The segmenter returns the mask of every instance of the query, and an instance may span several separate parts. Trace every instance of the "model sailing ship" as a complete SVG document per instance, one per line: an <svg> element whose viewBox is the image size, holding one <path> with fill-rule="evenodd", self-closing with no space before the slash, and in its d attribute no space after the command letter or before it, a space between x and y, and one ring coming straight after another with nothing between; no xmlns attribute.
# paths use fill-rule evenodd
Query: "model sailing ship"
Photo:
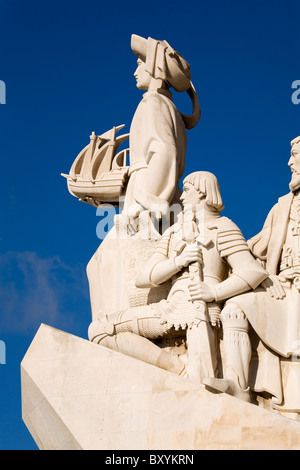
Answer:
<svg viewBox="0 0 300 470"><path fill-rule="evenodd" d="M93 131L90 137L90 143L82 149L72 164L69 174L61 174L67 179L68 189L71 194L82 202L88 203L98 207L103 203L109 203L117 206L119 202L119 197L123 194L128 178L129 167L127 164L127 160L129 152L128 148L118 151L120 146L129 138L129 134L125 134L116 136L117 132L122 129L125 125L120 125L111 129L98 137Z"/></svg>

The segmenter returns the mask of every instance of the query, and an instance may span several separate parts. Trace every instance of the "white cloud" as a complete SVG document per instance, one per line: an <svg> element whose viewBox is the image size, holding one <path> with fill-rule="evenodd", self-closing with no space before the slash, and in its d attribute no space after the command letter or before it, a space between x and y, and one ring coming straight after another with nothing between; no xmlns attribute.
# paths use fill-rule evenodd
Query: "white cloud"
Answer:
<svg viewBox="0 0 300 470"><path fill-rule="evenodd" d="M42 322L58 328L73 326L83 320L88 324L90 320L88 293L88 286L84 266L68 266L57 256L43 258L34 252L8 252L0 257L0 330L12 332L28 332L35 331ZM80 309L84 309L83 313Z"/></svg>

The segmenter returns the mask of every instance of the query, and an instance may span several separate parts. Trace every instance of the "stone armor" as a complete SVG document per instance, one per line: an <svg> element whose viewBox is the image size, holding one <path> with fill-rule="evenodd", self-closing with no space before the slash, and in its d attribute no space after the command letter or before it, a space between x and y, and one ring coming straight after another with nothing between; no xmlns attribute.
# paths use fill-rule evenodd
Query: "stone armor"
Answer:
<svg viewBox="0 0 300 470"><path fill-rule="evenodd" d="M135 356L137 348L142 351L143 359L147 362L148 357L157 357L156 364L169 370L179 373L183 366L176 355L169 355L162 358L155 344L143 341L182 335L186 329L188 345L192 334L197 336L196 340L190 340L190 344L201 346L201 353L200 370L195 375L202 379L206 376L216 373L216 337L210 322L212 315L215 319L220 314L224 292L224 283L226 283L226 291L233 289L228 279L229 271L234 282L234 276L240 277L252 287L256 287L267 274L253 258L242 234L236 225L230 220L225 217L215 216L214 219L197 226L194 222L189 224L188 232L192 226L193 236L188 238L189 243L198 243L202 251L202 266L194 266L190 265L183 269L172 277L172 286L167 298L159 302L139 307L129 308L92 322L89 329L89 340L126 353ZM157 287L152 281L151 276L158 254L164 259L173 261L184 248L188 242L185 238L186 226L178 222L165 232L153 256L145 267L142 274L144 287ZM202 301L192 301L189 291L189 283L194 280L196 275L202 281L215 287L216 294L219 298L216 302L206 303ZM246 251L249 258L246 272L240 263L232 267L228 262L226 257ZM134 334L129 341L123 335Z"/></svg>

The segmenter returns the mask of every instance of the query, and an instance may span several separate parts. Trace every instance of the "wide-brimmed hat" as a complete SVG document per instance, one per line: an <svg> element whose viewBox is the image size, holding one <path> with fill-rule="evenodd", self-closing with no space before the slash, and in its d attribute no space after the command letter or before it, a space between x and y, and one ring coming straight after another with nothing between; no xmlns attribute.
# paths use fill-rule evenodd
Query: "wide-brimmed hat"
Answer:
<svg viewBox="0 0 300 470"><path fill-rule="evenodd" d="M171 47L167 41L156 40L149 37L146 39L140 36L133 34L131 37L131 46L133 53L146 64L146 70L152 77L161 79L165 81L178 92L182 92L187 91L191 99L193 107L193 112L190 116L180 113L187 129L192 129L199 121L201 114L199 100L194 87L191 81L190 64L176 51Z"/></svg>
<svg viewBox="0 0 300 470"><path fill-rule="evenodd" d="M150 37L146 39L140 36L133 34L131 38L131 47L136 56L146 63L146 69L153 78L160 78L167 81L176 91L181 92L187 91L190 86L191 73L190 72L190 64L176 51L169 45L167 41L156 40Z"/></svg>

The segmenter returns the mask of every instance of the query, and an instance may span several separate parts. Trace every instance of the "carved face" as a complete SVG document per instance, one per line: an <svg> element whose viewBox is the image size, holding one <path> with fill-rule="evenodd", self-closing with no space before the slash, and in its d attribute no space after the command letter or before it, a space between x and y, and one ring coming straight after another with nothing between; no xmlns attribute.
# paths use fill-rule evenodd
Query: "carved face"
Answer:
<svg viewBox="0 0 300 470"><path fill-rule="evenodd" d="M183 192L180 198L183 204L184 208L192 211L195 213L203 202L203 195L197 191L194 187L194 186L189 183L185 183L183 188Z"/></svg>
<svg viewBox="0 0 300 470"><path fill-rule="evenodd" d="M152 77L151 76L146 70L146 64L140 59L138 59L137 63L138 65L136 70L134 73L134 77L136 78L137 86L138 89L147 91L149 88L150 82Z"/></svg>
<svg viewBox="0 0 300 470"><path fill-rule="evenodd" d="M292 178L289 186L291 191L295 191L295 190L299 189L300 185L300 142L298 143L293 145L292 147L290 161L289 159L288 165L290 166L292 173Z"/></svg>

